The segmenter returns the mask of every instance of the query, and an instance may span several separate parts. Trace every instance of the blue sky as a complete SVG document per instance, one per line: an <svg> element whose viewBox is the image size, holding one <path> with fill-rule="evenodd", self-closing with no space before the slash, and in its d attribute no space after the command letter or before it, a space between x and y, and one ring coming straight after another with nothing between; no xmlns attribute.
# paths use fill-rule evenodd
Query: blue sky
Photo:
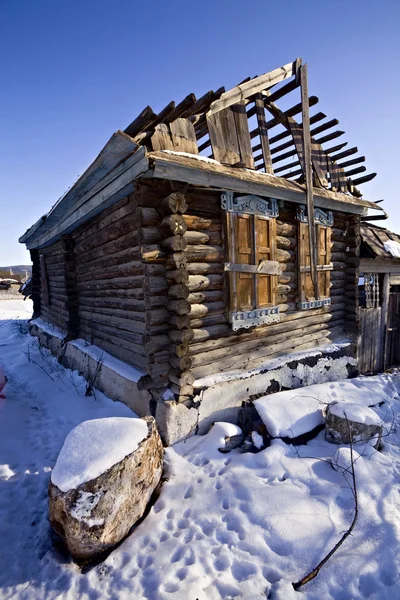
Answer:
<svg viewBox="0 0 400 600"><path fill-rule="evenodd" d="M387 227L400 231L397 182L400 131L399 118L400 0L300 0L239 2L235 0L168 1L112 0L0 0L0 265L29 263L29 256L17 238L49 208L89 165L114 131L124 128L149 103L156 112L173 99L180 101L189 91L198 95L224 85L228 89L249 75L260 74L287 63L299 56L309 64L309 91L320 98L319 110L340 121L340 128L346 131L345 139L367 157L367 169L379 172L374 181L361 187L366 199L385 198L384 208L391 214Z"/></svg>

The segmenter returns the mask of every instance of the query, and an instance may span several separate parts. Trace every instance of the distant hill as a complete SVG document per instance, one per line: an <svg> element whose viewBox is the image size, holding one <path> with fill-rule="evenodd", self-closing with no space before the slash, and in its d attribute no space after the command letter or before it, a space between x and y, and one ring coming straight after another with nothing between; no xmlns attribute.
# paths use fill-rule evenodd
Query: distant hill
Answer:
<svg viewBox="0 0 400 600"><path fill-rule="evenodd" d="M24 279L26 271L30 276L32 272L32 265L14 265L10 266L0 266L0 278L4 278L13 277L10 274L10 268L15 278L19 280L20 277Z"/></svg>

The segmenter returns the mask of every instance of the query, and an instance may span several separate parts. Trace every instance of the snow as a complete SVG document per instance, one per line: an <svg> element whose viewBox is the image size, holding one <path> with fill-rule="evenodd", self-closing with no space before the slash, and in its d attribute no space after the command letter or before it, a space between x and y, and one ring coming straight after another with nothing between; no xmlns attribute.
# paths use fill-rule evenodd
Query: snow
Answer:
<svg viewBox="0 0 400 600"><path fill-rule="evenodd" d="M58 487L62 492L66 492L98 477L137 449L141 441L146 438L148 432L147 423L141 419L122 417L109 417L111 418L95 419L81 423L70 432L66 439L59 455L51 476L52 483Z"/></svg>
<svg viewBox="0 0 400 600"><path fill-rule="evenodd" d="M170 150L162 150L161 152L174 155L186 157L200 161L218 165L222 164L220 162L210 158L201 155L195 154L191 154L186 152L182 152Z"/></svg>
<svg viewBox="0 0 400 600"><path fill-rule="evenodd" d="M80 491L77 499L75 503L74 508L71 512L71 516L80 522L84 522L90 527L99 526L104 524L104 519L91 519L90 516L92 511L100 501L103 492L100 491L95 493Z"/></svg>
<svg viewBox="0 0 400 600"><path fill-rule="evenodd" d="M45 332L57 338L62 340L66 337L67 333L66 331L61 329L55 325L48 322L44 320L39 317L31 320L31 324L36 325Z"/></svg>
<svg viewBox="0 0 400 600"><path fill-rule="evenodd" d="M141 377L145 375L144 372L116 358L95 345L90 345L86 340L78 339L70 342L71 345L79 349L90 356L97 361L101 361L102 365L114 371L124 378L137 383Z"/></svg>
<svg viewBox="0 0 400 600"><path fill-rule="evenodd" d="M316 578L296 593L290 583L301 579L331 549L352 521L355 501L346 481L349 450L326 442L323 432L305 446L294 447L273 439L271 446L256 454L233 451L225 455L217 450L224 438L238 430L222 423L204 437L196 436L166 450L166 474L161 493L145 519L132 532L100 565L82 570L69 559L51 535L47 512L47 489L51 472L67 434L78 424L89 419L133 416L129 409L97 392L95 397L85 397L85 382L76 374L63 368L26 333L26 323L27 311L23 301L3 301L0 306L0 362L9 380L5 388L6 399L0 407L0 600L124 600L132 597L138 600L228 600L236 598L260 600L269 596L275 600L392 600L400 596L400 406L400 375L395 373L325 384L319 396L322 402L345 401L372 407L386 424L382 452L358 444L355 467L358 488L359 516L352 534L324 566ZM94 498L82 497L78 514L82 519Z"/></svg>
<svg viewBox="0 0 400 600"><path fill-rule="evenodd" d="M318 386L307 386L309 387L296 390L291 390L265 396L253 402L259 414L269 433L273 437L286 437L293 438L308 432L324 422L324 418L318 396L314 396L313 392L318 393ZM308 394L305 390L309 390Z"/></svg>
<svg viewBox="0 0 400 600"><path fill-rule="evenodd" d="M400 258L400 243L395 241L390 240L385 242L384 243L384 247L385 251L392 255L392 256L396 258Z"/></svg>
<svg viewBox="0 0 400 600"><path fill-rule="evenodd" d="M329 410L331 414L341 418L346 418L351 421L367 425L379 425L381 421L380 417L370 408L358 404L348 403L334 403L330 405Z"/></svg>

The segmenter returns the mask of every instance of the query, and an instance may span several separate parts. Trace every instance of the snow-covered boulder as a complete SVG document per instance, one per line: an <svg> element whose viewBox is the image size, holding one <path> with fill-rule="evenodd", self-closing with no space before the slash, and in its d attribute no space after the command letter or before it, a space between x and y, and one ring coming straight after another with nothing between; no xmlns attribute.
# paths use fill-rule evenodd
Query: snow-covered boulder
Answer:
<svg viewBox="0 0 400 600"><path fill-rule="evenodd" d="M327 441L337 444L349 444L351 440L353 443L366 442L373 438L375 442L374 446L377 448L381 445L382 429L382 423L380 418L375 411L368 407L357 404L345 402L330 403L327 409L325 419L325 436Z"/></svg>
<svg viewBox="0 0 400 600"><path fill-rule="evenodd" d="M114 417L86 421L77 426L67 437L51 476L49 487L49 513L51 525L65 542L71 555L78 560L87 560L111 548L127 535L130 529L143 515L149 500L161 478L163 463L163 446L154 420L151 416L143 419Z"/></svg>

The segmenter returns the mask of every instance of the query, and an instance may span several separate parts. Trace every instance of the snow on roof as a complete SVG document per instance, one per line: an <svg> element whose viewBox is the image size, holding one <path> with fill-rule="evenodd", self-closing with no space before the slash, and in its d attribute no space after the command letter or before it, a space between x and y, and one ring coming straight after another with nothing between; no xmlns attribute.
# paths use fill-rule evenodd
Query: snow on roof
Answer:
<svg viewBox="0 0 400 600"><path fill-rule="evenodd" d="M384 243L384 247L385 251L389 252L392 256L396 258L400 258L400 243L392 240L390 240Z"/></svg>

